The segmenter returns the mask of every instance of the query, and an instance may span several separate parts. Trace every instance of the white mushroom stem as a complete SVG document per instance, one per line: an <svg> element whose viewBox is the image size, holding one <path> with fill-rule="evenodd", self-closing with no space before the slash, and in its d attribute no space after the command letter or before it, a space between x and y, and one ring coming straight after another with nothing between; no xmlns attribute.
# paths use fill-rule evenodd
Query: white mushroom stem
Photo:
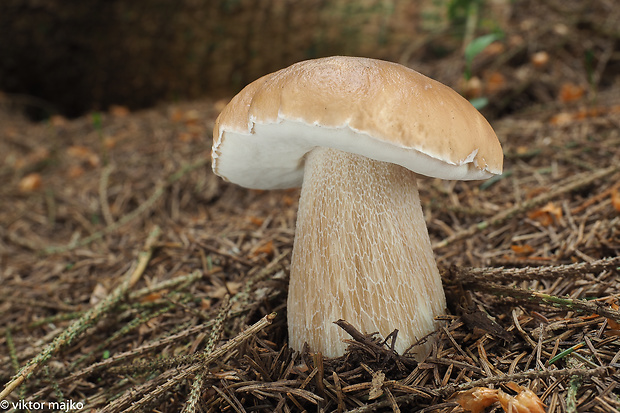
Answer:
<svg viewBox="0 0 620 413"><path fill-rule="evenodd" d="M309 344L311 351L320 352L329 357L344 355L348 336L333 322L343 318L364 333L379 332L384 339L395 329L399 330L395 348L400 354L437 327L434 317L444 313L445 297L428 234L419 198L415 174L403 167L332 149L316 148L306 158L305 171L299 206L291 268L288 309L289 343L294 350L302 350L305 341ZM429 342L417 350L418 359L423 357L430 347Z"/></svg>

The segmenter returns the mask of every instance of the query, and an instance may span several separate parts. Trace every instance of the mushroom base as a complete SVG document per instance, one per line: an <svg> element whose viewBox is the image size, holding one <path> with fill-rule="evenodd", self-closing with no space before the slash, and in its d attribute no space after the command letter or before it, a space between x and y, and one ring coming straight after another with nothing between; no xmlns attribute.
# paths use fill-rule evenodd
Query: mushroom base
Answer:
<svg viewBox="0 0 620 413"><path fill-rule="evenodd" d="M436 329L438 325L434 317L445 312L446 303L440 276L436 265L419 198L415 174L403 167L332 149L316 148L307 155L303 185L300 199L291 269L288 303L288 323L290 348L300 351L306 341L311 350L332 357L343 355L347 345L343 340L351 338L333 322L343 318L364 333L378 332L384 339L397 328L396 351L401 354L423 337ZM420 359L426 355L432 344L428 342L411 350Z"/></svg>

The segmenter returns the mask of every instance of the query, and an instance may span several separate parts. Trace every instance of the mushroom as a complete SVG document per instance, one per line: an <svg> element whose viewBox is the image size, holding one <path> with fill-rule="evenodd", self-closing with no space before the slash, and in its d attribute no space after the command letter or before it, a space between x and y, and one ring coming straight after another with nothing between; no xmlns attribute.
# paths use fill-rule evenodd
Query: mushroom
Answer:
<svg viewBox="0 0 620 413"><path fill-rule="evenodd" d="M213 171L224 179L245 187L259 189L278 189L302 186L293 248L287 309L290 348L301 350L306 342L311 350L333 358L344 354L346 334L333 322L343 318L364 333L378 332L384 338L397 328L396 351L401 354L438 326L435 317L445 313L445 297L421 206L416 182L418 175L454 180L478 180L502 173L503 156L501 146L489 123L470 103L450 88L402 65L374 59L336 56L300 62L263 77L246 86L222 111L215 123L212 162ZM430 348L430 341L412 350L418 359L423 358Z"/></svg>

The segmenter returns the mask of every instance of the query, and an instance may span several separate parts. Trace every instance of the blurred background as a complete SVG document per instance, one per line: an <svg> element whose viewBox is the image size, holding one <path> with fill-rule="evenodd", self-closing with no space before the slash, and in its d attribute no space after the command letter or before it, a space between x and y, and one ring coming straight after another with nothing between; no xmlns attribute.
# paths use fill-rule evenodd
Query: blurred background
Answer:
<svg viewBox="0 0 620 413"><path fill-rule="evenodd" d="M154 0L150 1L90 0L3 0L0 4L0 91L4 92L4 100L23 107L32 119L43 119L54 113L74 117L92 110L107 110L110 105L123 105L131 109L148 107L160 102L228 96L256 78L297 61L329 55L357 55L390 60L411 66L438 80L449 84L470 97L494 98L492 112L496 114L510 112L530 103L555 101L564 87L566 93L579 96L615 82L620 71L619 44L620 8L615 0L416 0Z"/></svg>

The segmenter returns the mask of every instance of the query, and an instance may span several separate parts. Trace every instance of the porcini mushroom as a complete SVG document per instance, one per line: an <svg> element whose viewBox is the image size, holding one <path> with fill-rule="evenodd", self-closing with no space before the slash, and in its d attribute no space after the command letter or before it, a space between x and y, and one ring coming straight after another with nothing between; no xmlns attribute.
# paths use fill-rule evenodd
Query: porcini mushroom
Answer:
<svg viewBox="0 0 620 413"><path fill-rule="evenodd" d="M364 333L378 332L383 338L398 328L395 350L402 353L438 326L434 318L445 312L445 298L418 195L417 175L454 180L484 179L502 172L503 154L498 139L487 121L471 104L450 88L401 65L385 61L352 57L330 57L301 62L263 77L246 86L223 110L215 123L212 153L214 172L227 180L248 188L273 189L302 186L292 257L287 308L290 347L300 351L306 342L312 351L332 357L344 354L346 335L333 322L343 318ZM417 348L417 358L424 357L429 344Z"/></svg>

